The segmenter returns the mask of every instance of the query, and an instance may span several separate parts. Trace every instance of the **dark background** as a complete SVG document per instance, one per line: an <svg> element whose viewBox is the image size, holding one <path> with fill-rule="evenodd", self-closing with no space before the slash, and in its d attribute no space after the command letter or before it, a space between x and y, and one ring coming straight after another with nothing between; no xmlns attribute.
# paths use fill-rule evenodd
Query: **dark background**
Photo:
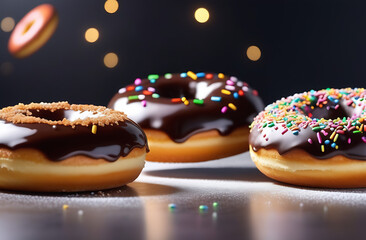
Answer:
<svg viewBox="0 0 366 240"><path fill-rule="evenodd" d="M119 1L119 10L113 14L108 14L104 9L104 1L100 0L58 0L47 2L53 4L59 12L60 21L56 32L46 45L33 55L25 59L15 59L8 53L7 44L10 34L0 30L0 65L12 66L13 70L0 72L0 107L29 102L68 100L73 103L88 103L106 105L119 88L131 82L137 77L145 77L151 73L181 72L189 70L221 72L237 76L257 89L265 102L269 103L283 96L291 95L296 92L329 87L363 87L366 74L366 1L301 1L225 0L143 1L133 0ZM0 0L0 20L9 16L18 21L30 10L36 6L46 2L38 0ZM200 7L208 8L211 17L207 23L201 24L194 20L194 11ZM254 63L247 58L245 52L250 45L257 45L262 51L262 58ZM120 57L117 67L110 69L103 65L103 56L109 52L114 52ZM92 26L99 30L100 36L96 43L87 43L84 37L85 31Z"/></svg>

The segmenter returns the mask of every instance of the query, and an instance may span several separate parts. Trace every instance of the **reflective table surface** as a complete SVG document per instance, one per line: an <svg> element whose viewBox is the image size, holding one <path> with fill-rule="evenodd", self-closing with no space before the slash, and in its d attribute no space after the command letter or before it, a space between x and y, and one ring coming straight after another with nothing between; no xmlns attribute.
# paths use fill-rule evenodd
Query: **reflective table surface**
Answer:
<svg viewBox="0 0 366 240"><path fill-rule="evenodd" d="M335 190L297 187L278 183L266 177L259 172L251 161L248 152L232 157L208 162L191 164L170 164L148 163L140 177L133 183L121 188L103 191L68 194L30 194L0 191L0 239L151 239L155 240L174 239L291 239L361 239L366 231L366 189L349 189ZM217 206L212 206L215 201ZM64 209L64 204L69 207Z"/></svg>

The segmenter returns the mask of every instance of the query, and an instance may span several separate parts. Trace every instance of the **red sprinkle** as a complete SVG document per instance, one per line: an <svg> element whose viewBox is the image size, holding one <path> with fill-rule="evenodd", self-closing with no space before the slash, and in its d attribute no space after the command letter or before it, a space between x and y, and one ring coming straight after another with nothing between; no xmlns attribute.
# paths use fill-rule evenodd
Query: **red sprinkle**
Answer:
<svg viewBox="0 0 366 240"><path fill-rule="evenodd" d="M135 86L129 86L126 88L127 91L131 91L135 89Z"/></svg>
<svg viewBox="0 0 366 240"><path fill-rule="evenodd" d="M257 90L253 90L252 93L253 95L258 96L258 91Z"/></svg>
<svg viewBox="0 0 366 240"><path fill-rule="evenodd" d="M143 90L143 94L146 95L151 95L152 93L152 92L145 90Z"/></svg>
<svg viewBox="0 0 366 240"><path fill-rule="evenodd" d="M238 93L240 96L244 96L244 91L243 90L239 90Z"/></svg>
<svg viewBox="0 0 366 240"><path fill-rule="evenodd" d="M212 79L213 78L213 74L212 74L209 73L205 75L206 79Z"/></svg>
<svg viewBox="0 0 366 240"><path fill-rule="evenodd" d="M176 103L182 102L181 98L173 98L172 97L171 102Z"/></svg>

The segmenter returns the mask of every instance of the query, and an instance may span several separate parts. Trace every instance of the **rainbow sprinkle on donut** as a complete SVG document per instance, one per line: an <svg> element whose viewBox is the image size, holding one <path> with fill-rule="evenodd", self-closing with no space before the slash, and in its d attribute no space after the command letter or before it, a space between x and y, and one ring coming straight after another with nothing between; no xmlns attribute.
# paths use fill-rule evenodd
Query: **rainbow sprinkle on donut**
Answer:
<svg viewBox="0 0 366 240"><path fill-rule="evenodd" d="M282 154L296 148L302 149L319 158L327 158L337 155L343 155L355 159L366 159L366 138L366 128L365 124L366 114L365 110L366 102L366 90L362 88L352 88L338 89L329 88L317 91L312 90L308 92L301 93L279 100L274 103L269 105L256 117L251 125L250 143L255 151L261 148L275 148Z"/></svg>

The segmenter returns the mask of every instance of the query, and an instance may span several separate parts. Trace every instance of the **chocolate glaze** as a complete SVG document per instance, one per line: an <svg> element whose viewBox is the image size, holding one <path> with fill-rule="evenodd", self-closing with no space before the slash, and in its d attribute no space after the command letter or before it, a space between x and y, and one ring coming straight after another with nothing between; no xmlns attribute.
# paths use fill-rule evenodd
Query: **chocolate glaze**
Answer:
<svg viewBox="0 0 366 240"><path fill-rule="evenodd" d="M36 149L43 153L49 160L58 161L77 155L82 155L96 159L104 159L108 161L115 161L121 156L125 157L135 148L146 148L148 152L146 136L138 125L131 121L127 120L114 125L97 126L97 133L93 134L91 131L92 126L82 126L76 125L75 127L60 125L52 125L36 123L18 124L11 123L4 120L0 120L0 148L6 148L12 150L23 148L29 148ZM97 115L84 112L83 113L71 110L64 110L60 109L53 112L46 110L31 110L33 116L56 121L65 118L69 119L90 117L97 117Z"/></svg>
<svg viewBox="0 0 366 240"><path fill-rule="evenodd" d="M271 127L262 127L264 122L258 121L254 121L249 138L249 142L253 150L257 151L262 148L267 149L276 149L280 155L284 154L294 149L298 149L303 150L318 159L327 159L337 155L342 155L351 159L366 160L366 144L365 132L355 133L351 130L338 135L336 142L338 149L330 145L334 142L334 137L330 139L336 128L324 128L321 132L312 130L310 123L306 128L302 127L298 130L298 134L294 134L290 130L284 133L283 123L276 123ZM355 107L349 105L345 99L340 99L337 104L331 101L329 101L320 108L313 104L314 110L307 106L303 109L297 109L301 115L301 111L304 116L309 116L309 113L314 118L318 118L333 119L346 117L348 121L355 121L365 114L363 110L366 103L359 104ZM321 138L321 144L318 139L318 132ZM326 140L330 140L328 144L324 144ZM324 151L322 151L321 145L324 145ZM360 124L366 122L360 120ZM340 106L335 108L336 105Z"/></svg>
<svg viewBox="0 0 366 240"><path fill-rule="evenodd" d="M240 81L233 77L225 76L221 80L217 74L213 74L213 78L199 77L195 80L189 77L182 77L178 74L173 74L171 78L167 79L163 76L158 78L155 83L151 83L148 79L143 80L138 86L142 86L144 90L134 91L135 85L126 86L127 92L123 89L112 98L108 106L113 109L125 112L131 119L135 121L144 129L153 129L165 132L172 140L178 143L186 141L191 136L197 133L212 130L216 130L222 135L228 135L236 128L249 125L252 121L254 116L263 108L263 104L256 91L249 88L247 84ZM129 100L128 96L141 95L150 87L154 87L156 93L161 97L155 98L151 95L145 95L146 107L144 107L141 100ZM235 81L235 90L231 91L230 95L223 94L220 90L225 89L226 83L230 78ZM186 97L190 104L186 106L183 102L174 103L170 100L173 98L181 98ZM229 103L233 103L237 108L236 112L229 107L225 113L220 112L223 106L227 106ZM192 99L204 99L203 105L194 104ZM233 97L233 92L243 91L245 96ZM220 102L215 102L211 100L211 96L219 96L222 98Z"/></svg>

